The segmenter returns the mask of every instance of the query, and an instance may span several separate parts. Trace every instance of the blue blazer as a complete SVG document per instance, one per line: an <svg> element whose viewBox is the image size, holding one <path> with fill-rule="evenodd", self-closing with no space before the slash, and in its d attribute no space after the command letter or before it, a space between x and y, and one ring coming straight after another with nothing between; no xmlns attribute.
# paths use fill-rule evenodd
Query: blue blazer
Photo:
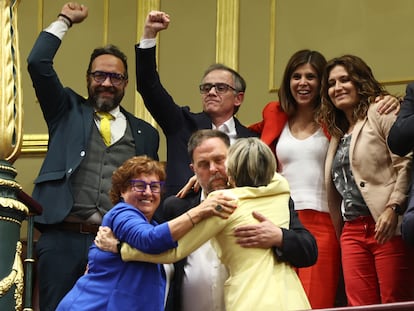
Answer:
<svg viewBox="0 0 414 311"><path fill-rule="evenodd" d="M126 262L122 261L120 254L103 251L92 244L88 256L88 273L79 278L74 286L60 302L57 311L81 310L132 311L163 311L164 307L165 285L165 276L162 265L136 261ZM137 208L126 203L121 202L116 205L104 216L102 225L110 227L114 233L119 239L144 252L154 254L158 254L177 246L177 242L173 240L167 223L158 225L153 221L149 222L146 218Z"/></svg>
<svg viewBox="0 0 414 311"><path fill-rule="evenodd" d="M200 129L212 129L212 123L211 119L205 112L195 113L191 112L189 106L182 107L177 105L174 100L163 86L160 81L156 66L156 47L145 49L140 48L137 44L135 47L136 57L136 66L137 88L143 99L146 107L162 129L166 137L167 143L167 163L166 197L170 195L175 195L187 182L190 177L194 175L189 166L191 160L187 151L187 146L190 136L196 131ZM235 117L235 125L238 138L247 137L257 137L258 135L245 127Z"/></svg>
<svg viewBox="0 0 414 311"><path fill-rule="evenodd" d="M28 70L48 128L49 139L48 150L35 184L32 196L43 206L43 213L35 218L36 223L43 224L52 224L61 222L69 213L73 204L73 199L70 187L72 174L76 171L86 154L89 140L94 122L93 118L94 110L89 101L69 88L65 88L61 83L53 67L53 59L61 43L60 39L47 32L41 32L28 58ZM159 134L150 124L133 116L121 107L121 111L125 115L133 134L135 143L136 155L141 155L145 154L158 161Z"/></svg>

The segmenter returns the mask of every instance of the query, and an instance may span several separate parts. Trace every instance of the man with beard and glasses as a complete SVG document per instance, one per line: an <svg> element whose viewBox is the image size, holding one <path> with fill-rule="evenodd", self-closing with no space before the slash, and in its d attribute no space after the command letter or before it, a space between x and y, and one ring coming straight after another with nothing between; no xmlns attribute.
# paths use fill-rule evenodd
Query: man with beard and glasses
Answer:
<svg viewBox="0 0 414 311"><path fill-rule="evenodd" d="M128 82L127 63L126 56L117 47L110 45L96 49L92 52L86 75L88 94L86 99L69 88L64 87L53 67L53 59L67 30L74 24L80 23L88 16L88 9L83 5L72 2L64 5L57 19L40 34L28 58L28 68L38 100L48 127L49 136L48 151L35 184L33 196L43 207L43 215L36 217L36 226L42 233L37 244L40 307L41 311L54 310L61 299L73 286L77 279L84 273L87 262L88 249L93 241L103 216L112 206L108 194L111 184L112 172L126 160L136 155L146 155L158 161L159 134L151 125L127 112L120 105Z"/></svg>
<svg viewBox="0 0 414 311"><path fill-rule="evenodd" d="M226 269L219 259L209 240L187 257L174 264L174 273L165 310L172 311L203 311L224 310L224 283L228 276ZM192 208L200 204L211 191L228 188L228 178L226 172L226 163L230 141L227 135L217 130L204 129L196 131L189 139L188 148L188 153L191 160L190 168L194 173L201 188L198 193L192 192L181 198L170 196L164 200L164 216L169 220L185 213ZM288 206L290 214L289 229L283 229L275 225L262 215L256 212L252 215L261 222L236 228L234 233L240 246L273 249L275 255L279 261L285 261L296 267L302 267L312 265L316 262L318 252L315 239L309 231L302 226L294 209L293 201L291 199ZM98 233L95 244L101 249L118 253L117 241L108 227L101 227Z"/></svg>

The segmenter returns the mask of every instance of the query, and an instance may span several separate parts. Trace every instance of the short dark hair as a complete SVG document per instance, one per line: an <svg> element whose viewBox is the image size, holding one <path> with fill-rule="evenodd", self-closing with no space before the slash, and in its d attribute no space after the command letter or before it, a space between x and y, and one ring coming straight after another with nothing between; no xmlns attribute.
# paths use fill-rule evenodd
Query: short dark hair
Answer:
<svg viewBox="0 0 414 311"><path fill-rule="evenodd" d="M125 71L123 74L126 80L127 78L128 80L128 72L127 57L117 46L110 44L107 45L103 47L99 47L94 49L90 57L89 66L88 64L87 74L91 72L91 69L93 61L99 56L104 55L112 55L120 59L124 65Z"/></svg>
<svg viewBox="0 0 414 311"><path fill-rule="evenodd" d="M228 148L230 145L230 140L228 136L224 133L218 130L208 129L202 129L204 130L199 130L193 133L190 138L188 144L188 153L192 163L193 161L193 153L195 148L197 147L204 141L211 138L220 138Z"/></svg>
<svg viewBox="0 0 414 311"><path fill-rule="evenodd" d="M236 88L236 92L245 92L246 88L247 87L246 82L242 76L235 70L223 64L219 63L215 63L215 64L210 65L205 71L202 77L202 81L210 72L217 70L221 70L226 71L231 73L233 79L234 85L235 90ZM234 106L234 110L233 114L237 113L240 107L241 106L236 106L235 108Z"/></svg>
<svg viewBox="0 0 414 311"><path fill-rule="evenodd" d="M216 70L220 70L227 71L231 73L233 77L234 86L237 91L241 92L245 92L246 88L246 83L244 79L238 72L231 68L223 64L219 63L215 63L215 64L210 65L205 71L202 78L203 79L211 72Z"/></svg>

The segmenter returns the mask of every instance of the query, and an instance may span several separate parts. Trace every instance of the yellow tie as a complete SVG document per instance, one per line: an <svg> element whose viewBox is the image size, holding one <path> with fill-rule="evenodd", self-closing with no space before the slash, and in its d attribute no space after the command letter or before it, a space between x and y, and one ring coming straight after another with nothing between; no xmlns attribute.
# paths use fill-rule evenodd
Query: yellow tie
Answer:
<svg viewBox="0 0 414 311"><path fill-rule="evenodd" d="M96 112L100 119L100 132L106 146L110 146L111 144L111 131L110 120L113 120L114 118L110 113L104 112Z"/></svg>

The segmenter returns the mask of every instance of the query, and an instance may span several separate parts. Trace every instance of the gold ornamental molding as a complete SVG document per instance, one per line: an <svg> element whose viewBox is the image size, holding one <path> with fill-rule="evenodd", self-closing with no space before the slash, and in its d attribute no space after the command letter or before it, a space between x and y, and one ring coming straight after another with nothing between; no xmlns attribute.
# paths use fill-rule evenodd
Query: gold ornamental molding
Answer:
<svg viewBox="0 0 414 311"><path fill-rule="evenodd" d="M37 32L40 33L43 29L44 8L44 0L38 0L37 3Z"/></svg>
<svg viewBox="0 0 414 311"><path fill-rule="evenodd" d="M15 310L21 310L22 308L23 299L24 279L24 273L23 266L21 258L22 248L22 243L18 240L16 247L14 262L11 270L9 274L0 281L0 298L4 296L10 289L14 284L16 287L14 294L14 298L16 303Z"/></svg>
<svg viewBox="0 0 414 311"><path fill-rule="evenodd" d="M0 197L0 204L2 207L6 207L20 211L26 214L27 215L29 214L29 210L26 205L25 205L19 201L11 198L8 198Z"/></svg>
<svg viewBox="0 0 414 311"><path fill-rule="evenodd" d="M217 14L216 37L216 62L224 64L238 71L238 65L239 61L238 57L239 53L239 30L240 0L217 0Z"/></svg>
<svg viewBox="0 0 414 311"><path fill-rule="evenodd" d="M270 33L269 44L269 92L277 92L278 90L275 79L276 65L275 58L276 60L276 0L271 0L270 3L270 18L269 33Z"/></svg>
<svg viewBox="0 0 414 311"><path fill-rule="evenodd" d="M107 45L108 43L108 38L109 20L109 15L110 9L109 0L104 0L103 17L103 45Z"/></svg>
<svg viewBox="0 0 414 311"><path fill-rule="evenodd" d="M19 54L17 18L17 10L20 0L0 0L0 25L3 25L0 29L0 42L2 42L2 47L0 51L0 67L2 71L0 79L0 159L4 159L12 163L19 157L22 141L22 123L23 115L21 89L20 58Z"/></svg>
<svg viewBox="0 0 414 311"><path fill-rule="evenodd" d="M48 135L46 134L25 134L27 135L23 135L22 154L23 155L32 156L39 155L43 155L46 153L48 144Z"/></svg>
<svg viewBox="0 0 414 311"><path fill-rule="evenodd" d="M22 222L14 218L10 217L0 216L0 221L11 222L17 224L19 226L23 225L22 224Z"/></svg>
<svg viewBox="0 0 414 311"><path fill-rule="evenodd" d="M10 166L0 165L0 171L3 171L8 172L12 175L17 175L17 171L14 167Z"/></svg>
<svg viewBox="0 0 414 311"><path fill-rule="evenodd" d="M11 180L0 178L0 186L8 187L9 188L13 188L19 190L23 189L22 188L18 183L13 180Z"/></svg>

